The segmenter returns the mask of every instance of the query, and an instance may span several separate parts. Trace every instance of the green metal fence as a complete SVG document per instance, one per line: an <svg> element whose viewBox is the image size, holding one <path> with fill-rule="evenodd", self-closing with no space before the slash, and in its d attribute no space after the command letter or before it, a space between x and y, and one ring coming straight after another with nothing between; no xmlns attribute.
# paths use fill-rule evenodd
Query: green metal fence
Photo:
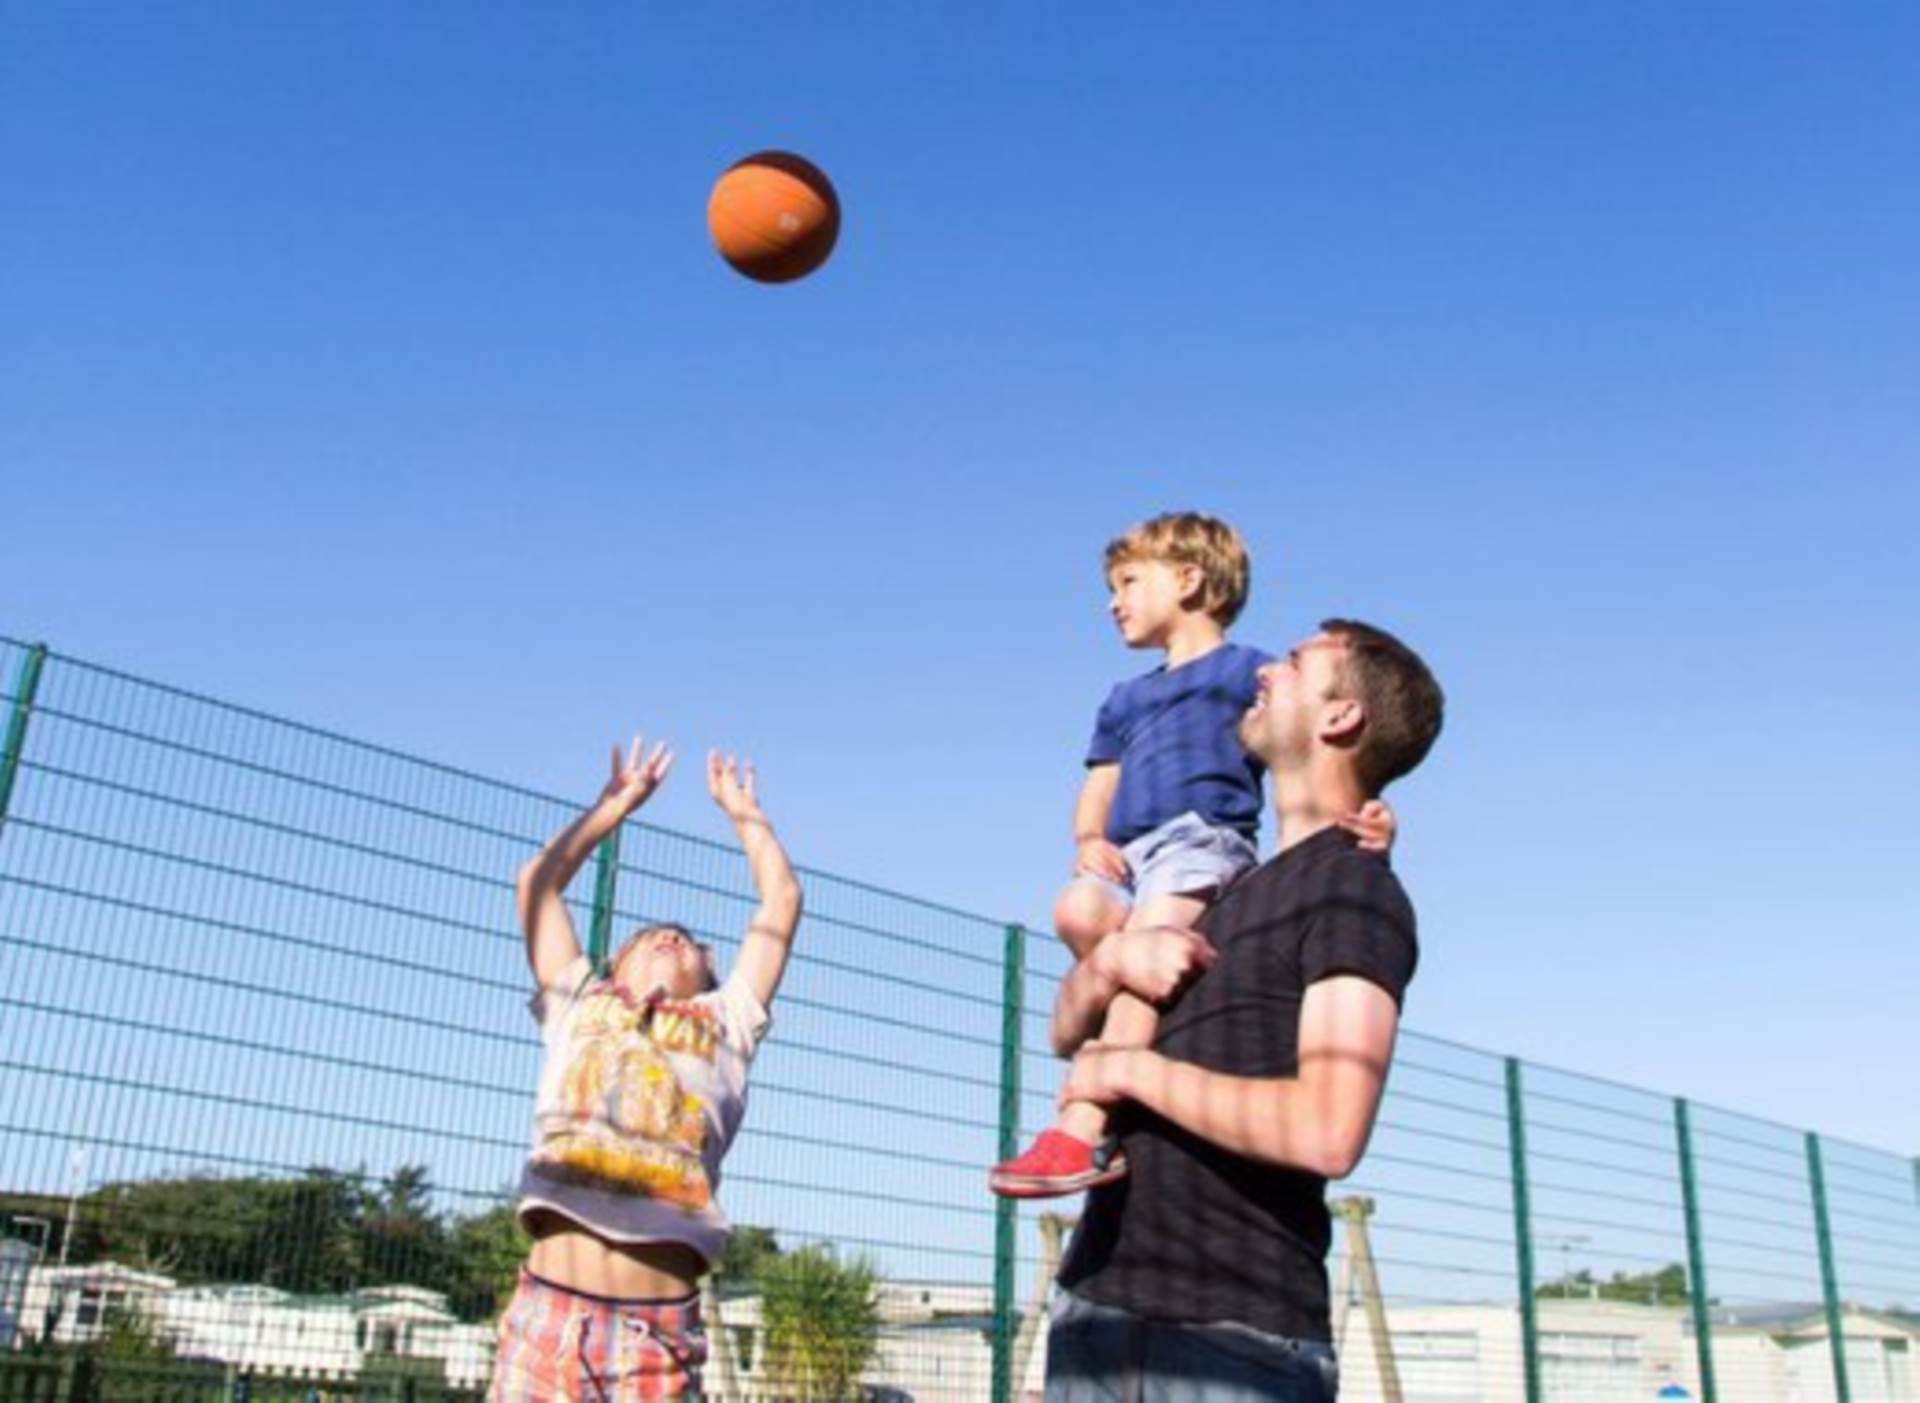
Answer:
<svg viewBox="0 0 1920 1403"><path fill-rule="evenodd" d="M0 760L0 1397L458 1397L483 1387L494 1316L523 1247L505 1204L524 1148L539 1053L510 893L514 869L577 803L21 645L0 640L6 726ZM1332 1261L1346 1398L1423 1400L1654 1398L1663 1387L1723 1400L1920 1398L1920 1166L1914 1160L1407 1032L1374 1144L1355 1179L1332 1187L1341 1218ZM1012 1206L984 1193L984 1167L1047 1123L1061 1068L1045 1048L1046 1016L1067 959L1052 937L827 874L807 872L808 913L721 1197L742 1232L713 1284L712 1394L744 1399L848 1394L929 1399L1010 1398L1038 1386L1047 1284L1073 1203ZM580 929L615 936L640 920L678 919L729 953L753 898L735 850L635 822L575 891ZM819 1287L866 1267L877 1277L877 1315Z"/></svg>

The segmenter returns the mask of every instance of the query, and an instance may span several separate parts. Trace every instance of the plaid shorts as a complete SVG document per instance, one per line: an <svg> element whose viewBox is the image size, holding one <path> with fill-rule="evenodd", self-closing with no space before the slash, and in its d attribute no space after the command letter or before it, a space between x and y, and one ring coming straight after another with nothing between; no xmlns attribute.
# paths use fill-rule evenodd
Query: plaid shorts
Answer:
<svg viewBox="0 0 1920 1403"><path fill-rule="evenodd" d="M545 1281L522 1268L516 1292L500 1322L493 1380L489 1395L490 1403L545 1403L560 1399L589 1403L649 1403L665 1399L696 1400L701 1397L701 1368L709 1354L697 1295L668 1300L606 1298L584 1294Z"/></svg>

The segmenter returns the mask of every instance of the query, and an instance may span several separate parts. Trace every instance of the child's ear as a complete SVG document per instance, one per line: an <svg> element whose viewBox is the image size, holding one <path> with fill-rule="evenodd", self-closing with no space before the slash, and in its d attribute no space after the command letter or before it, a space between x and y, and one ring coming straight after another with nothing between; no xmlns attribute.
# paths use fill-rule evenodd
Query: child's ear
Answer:
<svg viewBox="0 0 1920 1403"><path fill-rule="evenodd" d="M1198 564L1186 563L1176 566L1182 606L1197 606L1197 600L1204 590L1205 574Z"/></svg>
<svg viewBox="0 0 1920 1403"><path fill-rule="evenodd" d="M1365 708L1359 700L1347 698L1330 701L1323 712L1319 730L1320 739L1329 744L1344 748L1357 743L1364 731L1366 720Z"/></svg>

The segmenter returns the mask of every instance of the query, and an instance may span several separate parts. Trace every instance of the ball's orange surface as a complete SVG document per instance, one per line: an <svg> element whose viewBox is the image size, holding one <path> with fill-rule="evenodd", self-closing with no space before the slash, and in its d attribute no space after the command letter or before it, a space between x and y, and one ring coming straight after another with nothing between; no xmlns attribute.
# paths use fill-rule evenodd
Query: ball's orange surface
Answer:
<svg viewBox="0 0 1920 1403"><path fill-rule="evenodd" d="M738 161L717 180L708 204L708 227L718 251L733 268L749 278L770 283L790 282L816 270L832 252L840 229L840 204L833 185L822 171L804 158L783 151L764 151Z"/></svg>

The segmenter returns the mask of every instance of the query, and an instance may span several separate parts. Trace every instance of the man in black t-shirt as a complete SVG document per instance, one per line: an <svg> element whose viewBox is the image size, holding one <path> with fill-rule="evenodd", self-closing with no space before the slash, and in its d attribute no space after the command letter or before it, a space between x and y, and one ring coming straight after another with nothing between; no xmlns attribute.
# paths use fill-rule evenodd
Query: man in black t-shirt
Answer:
<svg viewBox="0 0 1920 1403"><path fill-rule="evenodd" d="M1194 931L1128 931L1112 937L1063 984L1053 1016L1056 1049L1078 1052L1062 1095L1117 1106L1130 1176L1091 1194L1063 1266L1049 1343L1047 1397L1051 1403L1115 1400L1332 1400L1336 1390L1325 1263L1331 1235L1324 1185L1353 1171L1370 1135L1394 1045L1403 994L1418 961L1413 909L1383 856L1363 852L1336 822L1421 762L1441 728L1442 692L1421 660L1394 637L1362 623L1338 620L1260 671L1260 696L1239 724L1240 741L1271 770L1280 852L1222 893ZM1125 989L1166 1006L1152 1050L1108 1049L1087 1041L1114 992Z"/></svg>

